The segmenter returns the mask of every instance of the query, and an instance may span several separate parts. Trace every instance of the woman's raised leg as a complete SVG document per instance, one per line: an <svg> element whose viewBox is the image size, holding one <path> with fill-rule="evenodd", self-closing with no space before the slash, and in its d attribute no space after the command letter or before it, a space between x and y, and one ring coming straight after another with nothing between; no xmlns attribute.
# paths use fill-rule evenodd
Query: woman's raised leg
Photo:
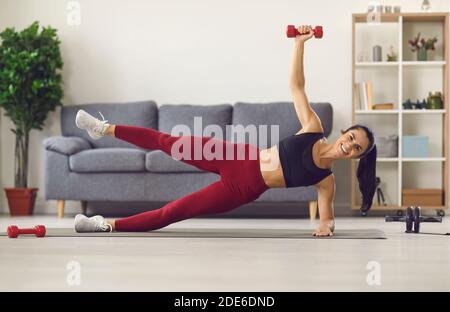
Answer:
<svg viewBox="0 0 450 312"><path fill-rule="evenodd" d="M203 170L220 174L221 164L220 160L224 159L224 153L220 151L217 155L214 150L218 148L225 150L227 142L210 137L190 136L172 136L154 129L133 126L119 125L111 125L106 132L120 139L146 149L155 149L160 150L177 160L182 161ZM205 155L212 151L209 156Z"/></svg>

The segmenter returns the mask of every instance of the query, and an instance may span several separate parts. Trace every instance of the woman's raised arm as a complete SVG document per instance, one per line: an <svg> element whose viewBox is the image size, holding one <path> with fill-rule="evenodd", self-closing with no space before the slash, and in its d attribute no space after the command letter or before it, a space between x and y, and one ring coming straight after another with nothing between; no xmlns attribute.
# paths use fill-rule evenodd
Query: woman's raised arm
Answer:
<svg viewBox="0 0 450 312"><path fill-rule="evenodd" d="M303 129L309 131L316 131L321 132L323 129L319 118L309 104L305 91L305 84L303 60L304 56L304 43L314 35L311 26L298 26L298 32L306 34L296 36L290 75L290 88L293 99L295 109L298 117Z"/></svg>

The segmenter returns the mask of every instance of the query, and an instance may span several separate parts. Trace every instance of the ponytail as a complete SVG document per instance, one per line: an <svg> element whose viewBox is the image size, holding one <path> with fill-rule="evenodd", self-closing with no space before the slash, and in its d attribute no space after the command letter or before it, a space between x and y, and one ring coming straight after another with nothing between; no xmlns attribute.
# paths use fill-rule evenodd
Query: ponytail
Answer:
<svg viewBox="0 0 450 312"><path fill-rule="evenodd" d="M359 184L359 188L362 195L362 199L361 212L365 213L370 209L372 205L373 199L376 189L376 171L377 149L375 144L373 144L371 149L366 152L360 159L357 171L357 176Z"/></svg>

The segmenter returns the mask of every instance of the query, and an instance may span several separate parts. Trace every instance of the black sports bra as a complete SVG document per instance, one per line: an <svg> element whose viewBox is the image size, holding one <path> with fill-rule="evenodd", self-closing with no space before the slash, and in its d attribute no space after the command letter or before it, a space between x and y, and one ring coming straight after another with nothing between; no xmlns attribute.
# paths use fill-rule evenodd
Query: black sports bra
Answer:
<svg viewBox="0 0 450 312"><path fill-rule="evenodd" d="M315 185L333 172L329 169L324 169L317 166L313 161L312 150L314 143L323 138L324 133L310 132L290 136L282 140L278 144L279 155L286 186L287 188L292 187Z"/></svg>

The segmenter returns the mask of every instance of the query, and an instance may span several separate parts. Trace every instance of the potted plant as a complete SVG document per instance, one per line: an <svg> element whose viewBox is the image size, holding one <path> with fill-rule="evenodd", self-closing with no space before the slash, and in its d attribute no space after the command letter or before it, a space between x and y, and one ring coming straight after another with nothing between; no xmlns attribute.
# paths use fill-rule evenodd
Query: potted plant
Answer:
<svg viewBox="0 0 450 312"><path fill-rule="evenodd" d="M417 36L413 39L408 40L408 43L411 48L412 53L413 52L417 52L417 61L426 61L427 59L427 50L435 50L435 44L438 40L436 36L432 38L426 39L422 37L421 39L421 33L419 32Z"/></svg>
<svg viewBox="0 0 450 312"><path fill-rule="evenodd" d="M9 116L15 127L11 130L15 135L15 175L14 188L5 188L11 215L30 215L33 211L38 188L28 188L27 177L28 173L29 135L32 129L42 130L45 121L49 112L54 111L56 107L62 105L61 100L63 95L61 74L59 72L62 68L63 64L60 52L60 43L55 29L49 26L40 30L39 23L35 22L20 32L16 32L14 28L8 28L0 33L0 108L4 109L5 116Z"/></svg>

